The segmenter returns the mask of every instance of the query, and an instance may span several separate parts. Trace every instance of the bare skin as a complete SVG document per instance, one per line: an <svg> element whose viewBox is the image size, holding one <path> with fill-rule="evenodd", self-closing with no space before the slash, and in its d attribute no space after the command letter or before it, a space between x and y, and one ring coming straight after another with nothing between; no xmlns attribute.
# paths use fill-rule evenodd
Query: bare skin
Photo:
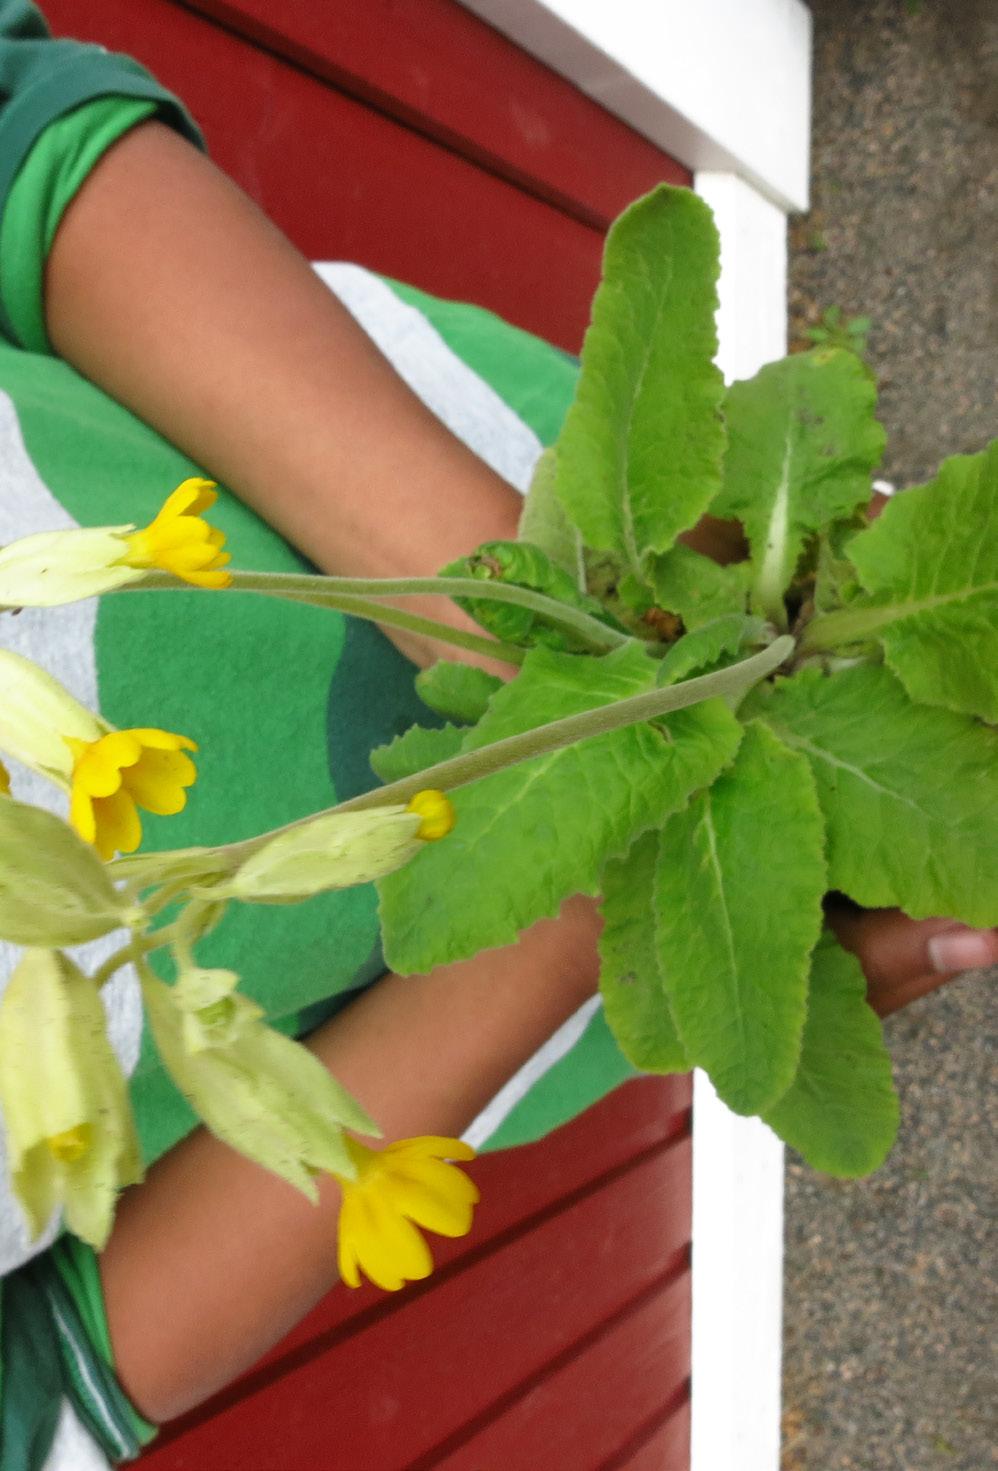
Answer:
<svg viewBox="0 0 998 1471"><path fill-rule="evenodd" d="M47 329L58 353L225 483L327 572L369 576L424 576L486 539L514 537L520 498L424 409L295 250L236 188L193 148L158 123L146 123L119 140L92 173L62 220L49 257L46 282ZM199 1130L162 1160L142 1186L125 1194L101 1267L120 1378L140 1410L154 1420L169 1419L198 1403L250 1365L334 1283L336 1188L330 1180L316 1210L289 1188ZM318 1033L310 1044L381 1123L387 1137L460 1132L496 1089L595 988L597 917L590 901L571 900L558 919L535 926L516 945L418 978L388 977ZM928 946L954 930L945 919L915 923L892 911L866 913L832 908L832 923L867 970L872 1004L885 1015L972 965L998 959L998 934L963 931L959 966ZM740 554L737 528L707 521L687 540L724 561ZM450 651L408 635L395 640L420 665ZM451 603L433 598L421 610L458 626L471 626Z"/></svg>

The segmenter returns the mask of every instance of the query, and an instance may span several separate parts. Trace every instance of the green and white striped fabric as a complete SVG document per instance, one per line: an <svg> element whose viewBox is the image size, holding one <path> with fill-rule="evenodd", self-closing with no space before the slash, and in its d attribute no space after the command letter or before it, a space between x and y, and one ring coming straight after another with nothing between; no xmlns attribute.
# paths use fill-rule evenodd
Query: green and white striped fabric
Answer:
<svg viewBox="0 0 998 1471"><path fill-rule="evenodd" d="M229 841L282 823L374 784L366 753L413 721L432 718L413 693L412 668L373 626L323 611L233 594L220 597L195 591L136 595L0 618L0 643L42 662L80 698L119 725L153 724L191 736L200 745L199 780L184 814L146 823L148 847ZM554 437L573 388L576 366L565 355L474 307L438 302L347 264L316 268L416 391L447 424L512 484L525 488L541 445ZM0 346L0 543L41 528L149 520L170 488L199 468L58 360ZM319 897L300 907L235 906L203 946L204 962L232 967L277 1025L295 1033L382 972L374 890L367 887ZM581 1110L630 1074L593 1003L550 1041L475 1124L471 1135L480 1147L509 1146L538 1137ZM105 989L113 1040L130 1074L146 1159L154 1159L192 1127L193 1117L166 1077L143 1030L134 979L126 975ZM223 495L213 512L241 568L300 569L303 561L281 538L232 496ZM0 1197L0 1271L8 1271L32 1254L4 1185ZM13 772L14 794L58 808L63 798L26 772ZM82 962L91 966L115 941L86 946ZM0 949L0 985L16 957L8 947Z"/></svg>

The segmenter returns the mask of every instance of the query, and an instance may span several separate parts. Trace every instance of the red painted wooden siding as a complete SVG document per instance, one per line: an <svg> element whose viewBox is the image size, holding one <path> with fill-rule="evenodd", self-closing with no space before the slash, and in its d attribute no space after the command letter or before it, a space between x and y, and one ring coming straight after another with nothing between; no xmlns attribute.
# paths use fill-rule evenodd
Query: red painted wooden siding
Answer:
<svg viewBox="0 0 998 1471"><path fill-rule="evenodd" d="M614 213L660 179L689 183L687 171L450 0L205 0L185 8L169 0L46 0L44 7L55 29L134 54L185 100L202 126L214 156L310 258L352 259L446 297L475 301L575 352L579 348L598 274L603 234ZM225 16L233 29L212 22L210 12Z"/></svg>
<svg viewBox="0 0 998 1471"><path fill-rule="evenodd" d="M681 1471L687 1464L690 1188L689 1084L682 1078L633 1082L553 1136L533 1146L482 1158L471 1167L483 1191L476 1226L469 1242L432 1242L439 1267L432 1278L395 1295L338 1287L255 1369L198 1411L172 1426L141 1464L150 1471L415 1471L447 1467L449 1471L585 1471L636 1464L656 1446L670 1447L657 1471Z"/></svg>
<svg viewBox="0 0 998 1471"><path fill-rule="evenodd" d="M687 1471L689 1461L690 1089L687 1078L631 1083L542 1143L475 1162L484 1197L470 1241L433 1243L439 1267L431 1280L396 1295L338 1287L253 1370L193 1414L167 1428L140 1464L144 1471L630 1471ZM99 0L42 0L54 29L136 55L186 101L205 131L213 156L311 258L355 260L445 296L473 300L573 351L580 345L607 224L620 207L661 179L690 182L684 169L450 0Z"/></svg>

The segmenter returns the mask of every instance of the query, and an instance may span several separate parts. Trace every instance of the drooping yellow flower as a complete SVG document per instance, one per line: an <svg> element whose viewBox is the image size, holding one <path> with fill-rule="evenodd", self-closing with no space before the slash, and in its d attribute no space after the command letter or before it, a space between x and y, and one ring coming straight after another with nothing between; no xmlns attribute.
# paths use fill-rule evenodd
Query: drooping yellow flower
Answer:
<svg viewBox="0 0 998 1471"><path fill-rule="evenodd" d="M82 838L95 846L102 859L109 860L116 852L131 853L140 845L142 831L138 807L158 815L174 815L185 807L188 787L196 780L196 767L185 751L196 751L196 743L183 736L151 727L111 731L92 742L70 737L65 738L73 757L69 821Z"/></svg>
<svg viewBox="0 0 998 1471"><path fill-rule="evenodd" d="M217 493L214 482L196 476L186 480L172 492L155 518L148 526L127 537L127 553L119 559L123 565L138 569L157 568L168 571L188 582L201 587L214 588L229 586L232 576L223 569L231 559L222 549L225 539L224 534L204 521L201 514L215 504Z"/></svg>
<svg viewBox="0 0 998 1471"><path fill-rule="evenodd" d="M0 548L0 608L54 606L101 594L140 580L152 568L168 571L193 585L210 588L227 587L232 577L223 569L231 558L223 551L224 535L200 517L217 499L214 483L197 477L188 479L173 491L151 524L138 530L134 524L34 533Z"/></svg>
<svg viewBox="0 0 998 1471"><path fill-rule="evenodd" d="M107 1035L105 1013L97 987L60 951L28 948L19 963L0 1002L0 1100L7 1137L12 1188L26 1216L32 1237L38 1237L57 1206L63 1206L67 1227L100 1251L105 1243L112 1223L117 1191L142 1177L139 1145L123 1076Z"/></svg>
<svg viewBox="0 0 998 1471"><path fill-rule="evenodd" d="M70 822L81 837L95 846L103 859L110 858L115 851L131 852L139 845L141 830L137 807L165 816L181 811L186 801L186 790L196 778L195 765L184 752L197 749L194 742L183 736L155 728L137 728L119 731L78 702L58 681L30 660L0 648L0 748L70 792Z"/></svg>
<svg viewBox="0 0 998 1471"><path fill-rule="evenodd" d="M428 1247L417 1227L454 1239L471 1230L473 1207L480 1197L475 1183L447 1160L472 1160L476 1151L459 1139L436 1136L424 1136L396 1141L377 1152L346 1136L346 1144L356 1168L355 1180L339 1178L342 1195L339 1217L338 1257L341 1279L350 1287L360 1286L360 1272L387 1292L429 1276L434 1264Z"/></svg>

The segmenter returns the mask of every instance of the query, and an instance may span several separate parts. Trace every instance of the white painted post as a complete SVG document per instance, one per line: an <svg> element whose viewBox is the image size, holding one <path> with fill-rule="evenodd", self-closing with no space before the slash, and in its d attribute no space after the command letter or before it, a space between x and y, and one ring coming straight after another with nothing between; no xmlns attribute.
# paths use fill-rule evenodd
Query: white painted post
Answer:
<svg viewBox="0 0 998 1471"><path fill-rule="evenodd" d="M776 1471L779 1465L782 1295L783 1147L759 1120L736 1117L718 1098L706 1076L697 1072L694 1085L693 1160L692 1471ZM786 221L783 211L735 174L708 172L697 174L694 187L712 208L721 238L721 264L718 361L727 380L750 376L765 362L784 354L786 337Z"/></svg>

